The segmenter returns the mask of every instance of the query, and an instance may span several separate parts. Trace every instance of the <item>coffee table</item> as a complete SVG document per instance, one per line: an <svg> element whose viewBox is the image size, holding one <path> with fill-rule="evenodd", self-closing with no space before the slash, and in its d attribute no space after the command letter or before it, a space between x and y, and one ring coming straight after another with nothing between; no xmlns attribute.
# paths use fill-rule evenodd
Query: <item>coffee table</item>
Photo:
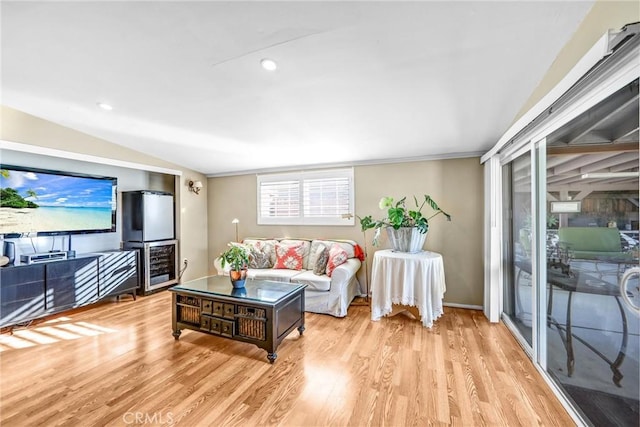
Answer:
<svg viewBox="0 0 640 427"><path fill-rule="evenodd" d="M239 341L251 343L267 351L267 359L273 364L277 357L276 348L295 327L302 336L305 329L304 294L305 285L259 280L247 280L244 288L234 290L228 276L208 276L180 284L169 289L172 294L172 325L174 338L178 340L184 328Z"/></svg>

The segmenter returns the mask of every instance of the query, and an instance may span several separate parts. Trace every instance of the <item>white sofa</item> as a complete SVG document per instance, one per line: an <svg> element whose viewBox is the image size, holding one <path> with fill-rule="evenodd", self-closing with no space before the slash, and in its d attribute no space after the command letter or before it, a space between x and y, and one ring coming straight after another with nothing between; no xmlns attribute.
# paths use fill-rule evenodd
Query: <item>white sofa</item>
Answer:
<svg viewBox="0 0 640 427"><path fill-rule="evenodd" d="M245 245L263 248L268 247L273 248L268 252L271 259L271 265L275 265L276 260L275 247L276 243L287 244L297 244L302 243L304 251L302 269L298 270L267 268L249 268L247 277L253 279L298 283L308 285L305 289L305 311L310 312L328 314L338 317L346 317L348 307L354 298L359 295L363 295L355 273L361 268L360 252L356 242L350 241L340 241L297 239L265 239L249 238L242 241ZM346 251L348 260L334 269L330 278L327 274L317 275L312 271L316 261L315 257L316 249L320 243L329 249L335 243Z"/></svg>

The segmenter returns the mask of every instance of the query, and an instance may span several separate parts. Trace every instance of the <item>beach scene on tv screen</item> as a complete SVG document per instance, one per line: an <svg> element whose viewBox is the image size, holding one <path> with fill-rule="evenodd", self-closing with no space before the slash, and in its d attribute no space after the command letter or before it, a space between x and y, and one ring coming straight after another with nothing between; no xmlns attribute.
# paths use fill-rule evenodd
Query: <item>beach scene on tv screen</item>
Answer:
<svg viewBox="0 0 640 427"><path fill-rule="evenodd" d="M80 177L30 171L23 171L0 167L0 233L61 232L103 230L110 230L112 226L112 218L115 207L115 187L110 180L86 177Z"/></svg>

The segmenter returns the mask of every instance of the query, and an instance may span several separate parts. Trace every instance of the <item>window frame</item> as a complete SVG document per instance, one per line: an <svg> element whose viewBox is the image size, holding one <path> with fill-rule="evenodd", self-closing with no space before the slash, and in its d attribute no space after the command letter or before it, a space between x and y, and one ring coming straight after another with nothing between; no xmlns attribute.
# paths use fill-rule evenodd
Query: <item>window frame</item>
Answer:
<svg viewBox="0 0 640 427"><path fill-rule="evenodd" d="M311 225L334 226L355 226L354 207L355 194L354 183L354 174L353 167L346 168L292 172L265 174L259 174L256 176L257 220L257 225ZM304 194L304 184L305 180L319 179L344 178L348 178L349 196L349 207L348 212L343 214L339 217L305 217ZM296 217L284 217L280 218L264 217L262 215L261 185L264 183L283 182L281 181L297 181L299 186L299 215Z"/></svg>

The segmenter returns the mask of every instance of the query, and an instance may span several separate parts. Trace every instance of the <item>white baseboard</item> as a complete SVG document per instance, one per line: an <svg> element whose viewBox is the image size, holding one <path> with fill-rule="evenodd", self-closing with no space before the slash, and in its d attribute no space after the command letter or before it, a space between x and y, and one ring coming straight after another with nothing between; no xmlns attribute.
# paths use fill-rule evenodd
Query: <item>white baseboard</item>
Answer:
<svg viewBox="0 0 640 427"><path fill-rule="evenodd" d="M483 310L483 306L477 305L462 304L456 303L451 303L443 302L443 306L449 307L466 309L477 310Z"/></svg>

